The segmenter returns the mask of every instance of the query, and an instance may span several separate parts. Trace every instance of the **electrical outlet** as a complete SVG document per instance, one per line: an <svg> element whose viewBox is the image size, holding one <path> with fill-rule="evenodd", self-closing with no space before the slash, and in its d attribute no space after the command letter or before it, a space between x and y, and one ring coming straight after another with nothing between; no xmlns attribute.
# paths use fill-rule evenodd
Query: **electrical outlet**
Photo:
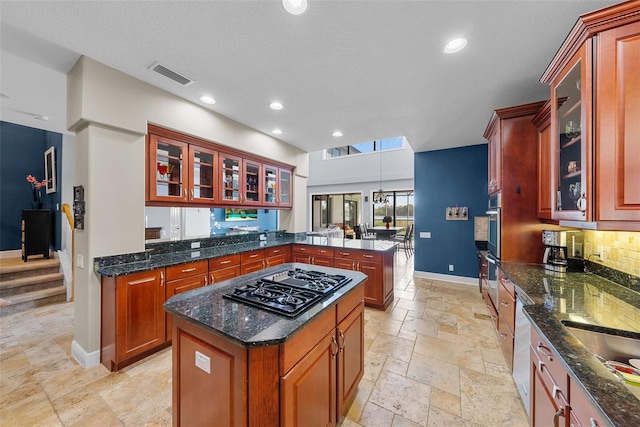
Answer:
<svg viewBox="0 0 640 427"><path fill-rule="evenodd" d="M191 242L191 249L196 249L200 248L201 243L199 241L197 242Z"/></svg>
<svg viewBox="0 0 640 427"><path fill-rule="evenodd" d="M604 261L604 257L603 246L597 246L597 252L598 256L601 261Z"/></svg>
<svg viewBox="0 0 640 427"><path fill-rule="evenodd" d="M448 267L449 271L454 271L454 265L452 264L451 263Z"/></svg>
<svg viewBox="0 0 640 427"><path fill-rule="evenodd" d="M76 264L79 269L84 269L84 259L83 255L77 255L76 258Z"/></svg>

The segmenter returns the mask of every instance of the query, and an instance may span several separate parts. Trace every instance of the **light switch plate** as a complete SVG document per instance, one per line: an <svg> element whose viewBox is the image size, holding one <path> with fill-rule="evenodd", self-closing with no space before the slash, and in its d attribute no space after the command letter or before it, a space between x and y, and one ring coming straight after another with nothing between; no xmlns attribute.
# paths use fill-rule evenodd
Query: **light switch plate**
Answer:
<svg viewBox="0 0 640 427"><path fill-rule="evenodd" d="M431 238L431 232L420 232L419 234L420 238Z"/></svg>

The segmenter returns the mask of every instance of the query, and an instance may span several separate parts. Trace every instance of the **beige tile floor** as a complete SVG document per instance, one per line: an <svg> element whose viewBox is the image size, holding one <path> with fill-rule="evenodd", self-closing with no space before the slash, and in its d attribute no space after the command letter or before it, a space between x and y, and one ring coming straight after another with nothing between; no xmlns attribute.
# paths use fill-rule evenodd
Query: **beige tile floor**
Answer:
<svg viewBox="0 0 640 427"><path fill-rule="evenodd" d="M527 426L526 415L507 367L486 309L475 286L442 282L413 277L413 259L399 252L396 258L395 301L386 312L367 309L365 329L366 369L355 400L342 424L344 427L403 426ZM73 303L61 303L0 318L0 426L171 426L171 351L167 349L116 373L110 373L102 365L89 369L81 368L70 354L73 331Z"/></svg>

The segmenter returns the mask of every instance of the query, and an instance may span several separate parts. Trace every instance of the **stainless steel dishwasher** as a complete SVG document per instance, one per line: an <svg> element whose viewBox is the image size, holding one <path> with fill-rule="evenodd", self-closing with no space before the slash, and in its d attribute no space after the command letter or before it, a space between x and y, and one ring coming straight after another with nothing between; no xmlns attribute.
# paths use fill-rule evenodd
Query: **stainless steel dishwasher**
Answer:
<svg viewBox="0 0 640 427"><path fill-rule="evenodd" d="M516 298L516 309L515 330L514 345L513 368L513 378L520 394L527 414L530 413L529 403L530 381L530 354L529 350L531 331L531 326L529 321L523 311L523 304L520 298Z"/></svg>

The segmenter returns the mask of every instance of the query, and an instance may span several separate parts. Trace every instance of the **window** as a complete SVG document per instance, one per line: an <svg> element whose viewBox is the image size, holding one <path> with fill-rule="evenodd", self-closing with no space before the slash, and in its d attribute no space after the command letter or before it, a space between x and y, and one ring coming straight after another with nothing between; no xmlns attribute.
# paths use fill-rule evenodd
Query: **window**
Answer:
<svg viewBox="0 0 640 427"><path fill-rule="evenodd" d="M384 216L390 215L393 220L390 226L401 227L405 227L414 222L414 196L413 191L394 191L390 192L384 192L389 200L389 204L373 205L373 226L383 226L385 225L382 220Z"/></svg>
<svg viewBox="0 0 640 427"><path fill-rule="evenodd" d="M402 148L404 143L405 137L396 137L387 139L365 142L341 147L337 147L323 150L324 152L324 159L372 152Z"/></svg>
<svg viewBox="0 0 640 427"><path fill-rule="evenodd" d="M326 228L330 225L337 225L345 230L347 225L352 231L358 223L360 215L361 197L360 193L343 194L317 195L312 196L312 230L316 231L320 229Z"/></svg>

